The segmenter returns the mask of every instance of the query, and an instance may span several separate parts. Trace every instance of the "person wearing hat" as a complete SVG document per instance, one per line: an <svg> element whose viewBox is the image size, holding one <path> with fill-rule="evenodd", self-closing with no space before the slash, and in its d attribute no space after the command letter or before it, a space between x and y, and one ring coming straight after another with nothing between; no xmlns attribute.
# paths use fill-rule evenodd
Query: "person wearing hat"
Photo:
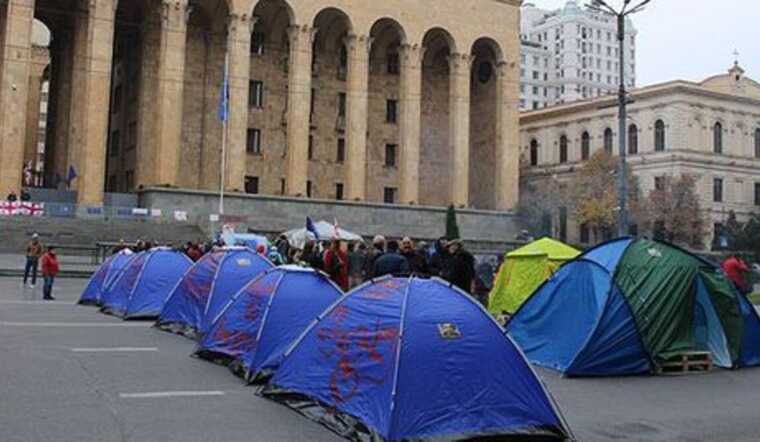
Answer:
<svg viewBox="0 0 760 442"><path fill-rule="evenodd" d="M34 288L36 284L37 274L39 261L44 249L43 245L39 239L39 235L35 232L32 236L32 240L28 244L26 250L26 262L23 280L23 285L26 285L31 272L31 282L29 286L30 288Z"/></svg>
<svg viewBox="0 0 760 442"><path fill-rule="evenodd" d="M448 264L442 277L468 294L472 292L472 284L475 274L475 261L473 255L464 249L463 243L461 239L454 239L448 243L449 258L447 264Z"/></svg>

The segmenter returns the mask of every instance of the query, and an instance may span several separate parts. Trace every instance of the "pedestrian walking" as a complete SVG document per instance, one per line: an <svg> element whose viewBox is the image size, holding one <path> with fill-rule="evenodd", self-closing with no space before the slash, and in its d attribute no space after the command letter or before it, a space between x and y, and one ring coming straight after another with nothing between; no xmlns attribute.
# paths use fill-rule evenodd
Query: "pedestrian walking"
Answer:
<svg viewBox="0 0 760 442"><path fill-rule="evenodd" d="M31 272L31 282L29 286L30 288L34 288L36 284L39 260L43 253L44 247L39 239L39 234L35 233L32 235L32 239L28 244L26 250L26 261L23 281L23 285L26 285Z"/></svg>
<svg viewBox="0 0 760 442"><path fill-rule="evenodd" d="M59 265L54 246L50 246L45 254L41 258L42 275L44 279L43 294L43 300L52 300L56 299L52 295L52 291L54 282L59 273Z"/></svg>

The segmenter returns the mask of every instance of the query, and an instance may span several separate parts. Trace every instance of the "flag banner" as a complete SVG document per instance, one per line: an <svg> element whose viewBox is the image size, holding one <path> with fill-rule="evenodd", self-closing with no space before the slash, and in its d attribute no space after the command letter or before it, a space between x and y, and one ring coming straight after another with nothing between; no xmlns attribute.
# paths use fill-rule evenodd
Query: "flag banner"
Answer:
<svg viewBox="0 0 760 442"><path fill-rule="evenodd" d="M174 211L174 217L175 221L181 222L185 222L188 221L188 213L185 211Z"/></svg>
<svg viewBox="0 0 760 442"><path fill-rule="evenodd" d="M23 216L40 217L45 214L43 203L19 202L9 202L0 202L0 216Z"/></svg>
<svg viewBox="0 0 760 442"><path fill-rule="evenodd" d="M230 99L229 82L228 67L226 61L225 63L222 87L220 94L220 98L218 112L218 116L221 122L226 122L229 120L229 97Z"/></svg>
<svg viewBox="0 0 760 442"><path fill-rule="evenodd" d="M69 167L67 178L67 185L71 185L74 180L78 177L76 170L73 165Z"/></svg>
<svg viewBox="0 0 760 442"><path fill-rule="evenodd" d="M306 228L307 232L309 232L314 236L316 240L320 240L319 234L313 221L310 217L307 217L306 222Z"/></svg>

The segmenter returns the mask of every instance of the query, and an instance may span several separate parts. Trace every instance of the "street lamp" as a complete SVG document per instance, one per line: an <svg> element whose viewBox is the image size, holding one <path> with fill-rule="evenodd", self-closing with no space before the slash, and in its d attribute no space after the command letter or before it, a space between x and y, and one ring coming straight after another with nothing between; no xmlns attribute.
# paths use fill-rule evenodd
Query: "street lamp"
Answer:
<svg viewBox="0 0 760 442"><path fill-rule="evenodd" d="M619 47L619 57L620 79L618 97L619 119L619 156L618 179L618 198L619 202L618 223L618 236L626 236L628 231L627 186L627 149L626 145L627 139L627 108L627 96L625 80L625 53L624 49L625 37L625 20L628 16L642 11L651 0L643 0L635 6L631 7L632 0L623 0L623 5L620 10L616 10L603 0L593 0L586 8L599 13L616 17L617 21L617 36Z"/></svg>

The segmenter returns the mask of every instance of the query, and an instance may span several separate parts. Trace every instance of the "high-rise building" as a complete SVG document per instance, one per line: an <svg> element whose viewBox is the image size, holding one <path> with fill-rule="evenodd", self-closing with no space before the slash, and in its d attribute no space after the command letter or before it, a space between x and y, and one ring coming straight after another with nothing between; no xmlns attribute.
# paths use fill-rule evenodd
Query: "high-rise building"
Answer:
<svg viewBox="0 0 760 442"><path fill-rule="evenodd" d="M533 3L525 3L522 8L521 29L521 109L527 110L614 93L618 90L620 79L620 56L616 20L612 17L582 8L576 0L569 0L563 8L556 10L547 10L536 7ZM625 60L625 82L630 88L636 85L635 43L637 32L629 18L626 23L626 33L624 42Z"/></svg>

